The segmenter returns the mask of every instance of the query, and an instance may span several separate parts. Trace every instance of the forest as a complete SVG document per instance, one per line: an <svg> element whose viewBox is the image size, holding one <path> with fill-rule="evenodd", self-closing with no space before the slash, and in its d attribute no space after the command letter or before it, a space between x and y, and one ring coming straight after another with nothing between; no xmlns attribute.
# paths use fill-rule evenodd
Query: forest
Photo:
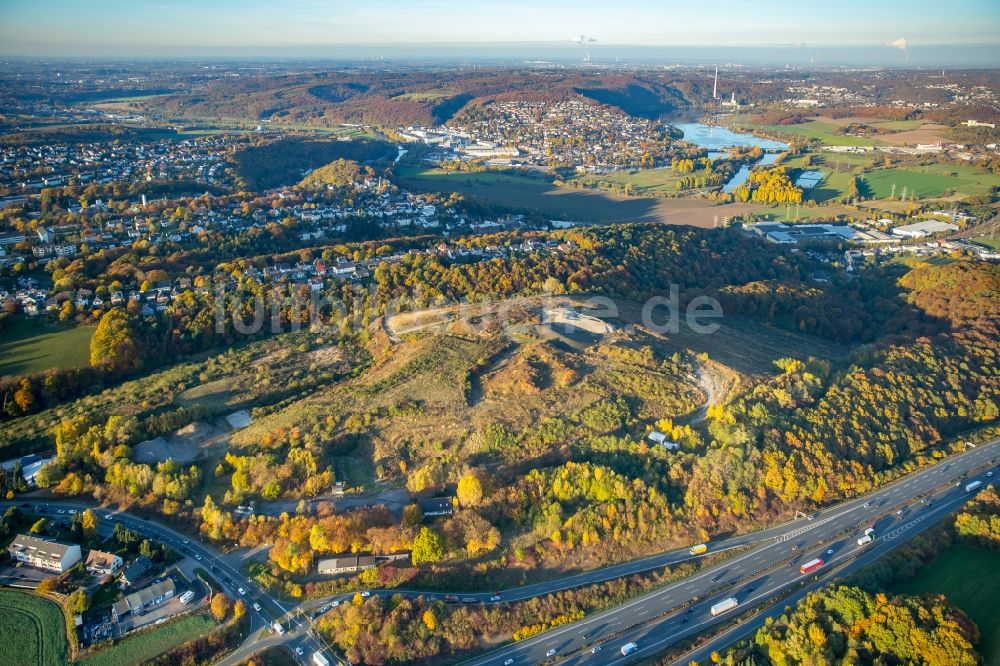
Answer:
<svg viewBox="0 0 1000 666"><path fill-rule="evenodd" d="M377 265L370 290L343 284L336 293L347 309L322 313L323 333L302 331L285 342L280 356L259 341L171 380L180 386L145 397L141 381L62 408L72 419L45 412L22 418L52 425L58 459L43 470L42 483L61 493L120 497L199 528L211 540L275 544L261 580L284 589L304 591L303 579L318 558L347 551L380 554L413 550L415 566L387 568L389 578L434 585L460 580L462 585L481 589L501 577L533 576L572 566L593 566L705 540L714 534L756 526L866 491L949 452L959 437L985 436L996 429L1000 399L997 356L997 266L961 260L939 265L870 267L857 278L811 283L812 260L729 230L682 230L656 225L621 225L543 233L476 236L453 241L468 248L550 241L561 250L517 253L484 261L418 253ZM543 336L529 308L517 314L510 331L462 327L389 341L379 323L385 314L456 302L560 294L604 294L628 309L676 283L682 304L699 295L716 295L730 315L749 317L852 349L846 357L795 357L793 348L767 373L739 376L733 394L708 406L705 421L690 422L703 396L689 378L711 361L639 326L628 326L586 347ZM303 509L294 516L239 519L227 509L244 501L307 500L347 477L363 486L377 479L403 487L415 498L455 493L456 512L444 520L424 520L415 503L396 514L375 508L345 518ZM132 449L141 439L240 406L251 407L255 423L230 437L228 452L205 465L137 463ZM237 300L226 300L224 331L215 329L211 300L191 297L175 304L174 327L156 344L235 340L233 318L242 316ZM95 367L132 367L148 356L149 338L120 312L103 320L92 350ZM177 394L234 375L231 398L178 407ZM272 299L285 326L304 316L282 292L246 281L236 291ZM332 256L371 256L384 250L365 244L331 247ZM644 441L654 427L679 444L672 452ZM200 320L204 332L184 330Z"/></svg>
<svg viewBox="0 0 1000 666"><path fill-rule="evenodd" d="M242 190L259 192L297 183L310 171L339 160L349 160L360 163L387 160L396 153L394 147L386 142L366 140L342 141L321 141L293 138L283 138L275 141L254 145L235 151L231 157L232 167L238 185Z"/></svg>

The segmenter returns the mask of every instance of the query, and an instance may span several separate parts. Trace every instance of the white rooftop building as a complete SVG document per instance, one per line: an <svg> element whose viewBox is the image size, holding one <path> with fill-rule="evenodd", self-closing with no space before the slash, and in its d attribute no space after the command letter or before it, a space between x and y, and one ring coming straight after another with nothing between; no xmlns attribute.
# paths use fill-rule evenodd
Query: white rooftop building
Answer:
<svg viewBox="0 0 1000 666"><path fill-rule="evenodd" d="M937 220L928 220L912 224L894 228L890 231L893 235L903 238L921 238L929 236L933 234L955 231L959 229L957 225Z"/></svg>

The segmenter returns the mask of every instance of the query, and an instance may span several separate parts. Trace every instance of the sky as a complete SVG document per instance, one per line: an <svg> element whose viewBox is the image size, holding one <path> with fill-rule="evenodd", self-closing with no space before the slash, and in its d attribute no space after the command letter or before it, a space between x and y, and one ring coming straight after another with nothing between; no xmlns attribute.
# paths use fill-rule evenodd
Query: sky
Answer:
<svg viewBox="0 0 1000 666"><path fill-rule="evenodd" d="M378 44L566 43L579 34L593 39L595 57L603 45L694 46L739 46L888 44L902 37L909 44L1000 44L1000 0L856 0L779 2L771 0L572 0L369 0L0 0L0 53L7 55L54 56L182 56L243 54L256 49L261 55L318 53L324 46L348 53L351 46Z"/></svg>

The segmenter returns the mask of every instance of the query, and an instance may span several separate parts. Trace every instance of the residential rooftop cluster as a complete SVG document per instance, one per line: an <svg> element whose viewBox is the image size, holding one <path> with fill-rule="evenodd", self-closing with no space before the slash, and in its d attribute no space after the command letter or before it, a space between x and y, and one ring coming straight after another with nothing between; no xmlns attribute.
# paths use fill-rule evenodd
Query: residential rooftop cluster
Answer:
<svg viewBox="0 0 1000 666"><path fill-rule="evenodd" d="M607 170L644 166L656 166L669 163L667 149L672 143L670 127L662 122L634 117L615 108L577 99L555 102L531 101L495 101L466 110L446 128L406 128L401 134L406 138L436 146L448 156L538 167L578 167L582 169Z"/></svg>

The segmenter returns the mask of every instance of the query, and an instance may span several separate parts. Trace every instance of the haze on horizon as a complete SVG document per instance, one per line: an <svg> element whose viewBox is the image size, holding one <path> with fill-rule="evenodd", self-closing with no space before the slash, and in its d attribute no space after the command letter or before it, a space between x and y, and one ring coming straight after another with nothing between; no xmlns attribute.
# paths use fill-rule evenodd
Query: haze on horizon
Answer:
<svg viewBox="0 0 1000 666"><path fill-rule="evenodd" d="M495 0L458 2L454 0L385 0L376 7L318 0L265 1L123 0L89 3L72 0L0 0L0 54L11 56L96 57L195 57L200 56L373 57L388 49L395 57L443 55L498 54L527 58L565 57L576 60L575 34L592 37L594 60L616 58L632 53L665 53L664 49L720 47L725 48L834 48L858 44L890 54L903 51L891 44L904 38L908 49L928 48L954 45L953 55L972 64L993 65L1000 50L1000 3L989 0L955 0L946 6L930 0L842 1L834 7L823 3L768 1L749 4L735 0L714 0L708 3L638 0L613 3L584 0L539 3L532 0Z"/></svg>

